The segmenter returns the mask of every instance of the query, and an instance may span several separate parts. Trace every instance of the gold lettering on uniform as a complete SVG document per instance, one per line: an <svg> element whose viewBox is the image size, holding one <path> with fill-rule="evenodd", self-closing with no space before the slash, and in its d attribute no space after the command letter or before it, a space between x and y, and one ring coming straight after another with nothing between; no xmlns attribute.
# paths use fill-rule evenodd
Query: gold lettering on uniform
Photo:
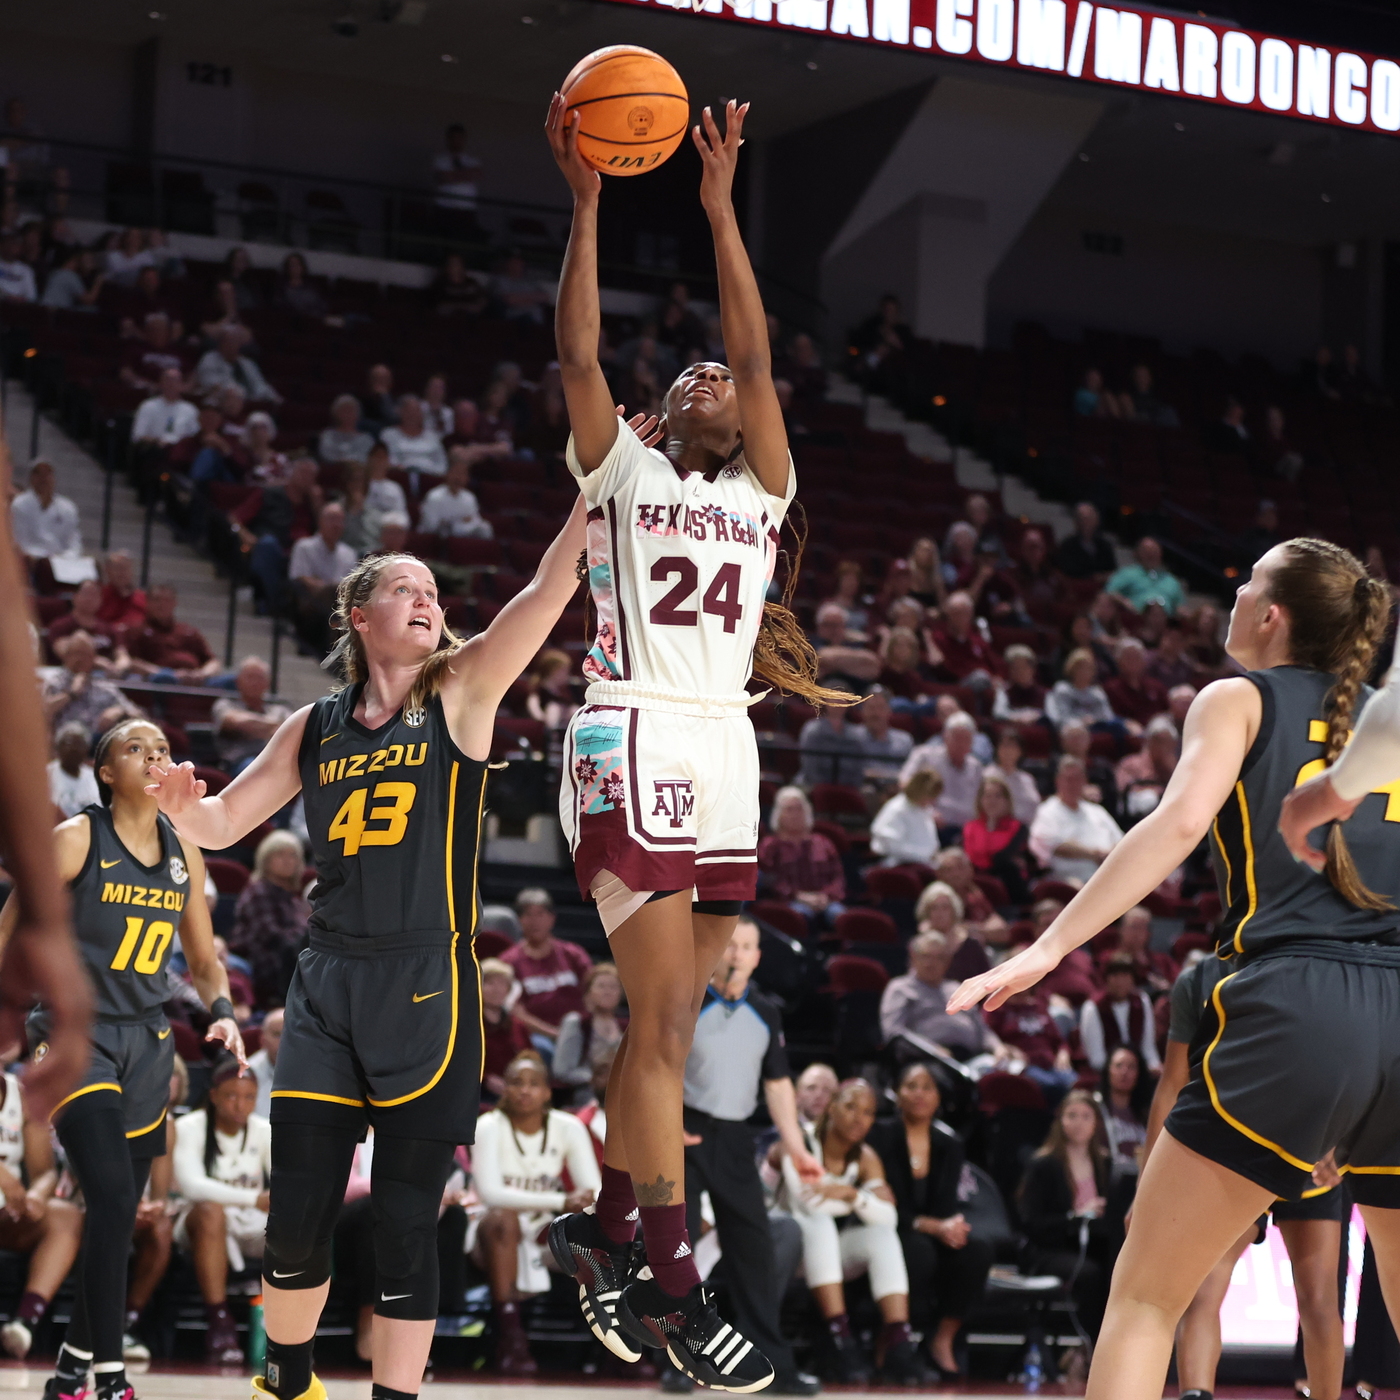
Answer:
<svg viewBox="0 0 1400 1400"><path fill-rule="evenodd" d="M164 892L163 907L167 910L173 910L178 908L177 897L177 892L172 889L168 889Z"/></svg>
<svg viewBox="0 0 1400 1400"><path fill-rule="evenodd" d="M367 772L374 773L381 771L384 767L388 755L388 751L382 749L374 752L371 756L371 761Z"/></svg>
<svg viewBox="0 0 1400 1400"><path fill-rule="evenodd" d="M369 755L361 753L351 756L349 760L349 767L343 775L349 777L357 777L363 775L365 768L366 761Z"/></svg>
<svg viewBox="0 0 1400 1400"><path fill-rule="evenodd" d="M394 744L388 747L387 754L386 767L392 767L399 766L403 760L403 746L399 744Z"/></svg>
<svg viewBox="0 0 1400 1400"><path fill-rule="evenodd" d="M131 897L129 902L138 907L145 907L147 891L141 887L132 887L131 892Z"/></svg>
<svg viewBox="0 0 1400 1400"><path fill-rule="evenodd" d="M343 757L339 760L337 776L337 781L344 778L346 766L348 759Z"/></svg>
<svg viewBox="0 0 1400 1400"><path fill-rule="evenodd" d="M405 746L404 764L411 766L419 766L425 762L428 745L426 740L418 745L418 756L414 756L415 745L410 743Z"/></svg>
<svg viewBox="0 0 1400 1400"><path fill-rule="evenodd" d="M323 786L335 781L338 760L333 760L319 764L319 783Z"/></svg>
<svg viewBox="0 0 1400 1400"><path fill-rule="evenodd" d="M122 902L123 886L110 882L105 882L100 902Z"/></svg>

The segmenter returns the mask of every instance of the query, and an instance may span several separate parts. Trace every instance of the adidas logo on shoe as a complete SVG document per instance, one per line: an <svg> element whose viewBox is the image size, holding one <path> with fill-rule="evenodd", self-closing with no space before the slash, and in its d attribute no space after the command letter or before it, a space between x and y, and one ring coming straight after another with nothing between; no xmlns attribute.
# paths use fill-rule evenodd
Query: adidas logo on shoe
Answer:
<svg viewBox="0 0 1400 1400"><path fill-rule="evenodd" d="M673 1260L680 1260L690 1256L692 1252L688 1242L682 1241L679 1245L673 1256Z"/></svg>

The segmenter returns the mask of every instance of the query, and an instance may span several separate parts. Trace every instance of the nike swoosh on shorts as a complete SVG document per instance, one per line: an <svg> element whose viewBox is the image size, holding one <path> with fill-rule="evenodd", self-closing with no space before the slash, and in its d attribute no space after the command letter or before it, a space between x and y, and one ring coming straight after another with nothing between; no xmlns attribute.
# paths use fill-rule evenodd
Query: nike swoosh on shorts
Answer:
<svg viewBox="0 0 1400 1400"><path fill-rule="evenodd" d="M414 1003L418 1003L439 995L443 994L441 989L432 993L419 995L420 994L414 994L412 999Z"/></svg>

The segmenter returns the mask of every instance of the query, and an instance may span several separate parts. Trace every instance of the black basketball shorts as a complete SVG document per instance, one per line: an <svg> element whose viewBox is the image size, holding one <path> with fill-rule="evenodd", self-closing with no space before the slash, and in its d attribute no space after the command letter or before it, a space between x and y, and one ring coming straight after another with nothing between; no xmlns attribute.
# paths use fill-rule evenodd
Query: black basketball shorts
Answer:
<svg viewBox="0 0 1400 1400"><path fill-rule="evenodd" d="M1342 1184L1329 1189L1308 1188L1301 1199L1293 1201L1277 1201L1270 1209L1275 1224L1287 1221L1326 1221L1343 1223L1351 1211L1347 1189Z"/></svg>
<svg viewBox="0 0 1400 1400"><path fill-rule="evenodd" d="M53 1111L56 1122L111 1100L112 1093L119 1097L126 1137L133 1157L152 1157L166 1154L165 1124L174 1060L174 1042L171 1029L163 1014L157 1013L153 1019L142 1021L94 1021L90 1031L91 1051L88 1063L77 1084ZM36 1061L47 1053L48 1021L43 1011L34 1013L28 1021L28 1033Z"/></svg>
<svg viewBox="0 0 1400 1400"><path fill-rule="evenodd" d="M482 1048L480 977L470 935L446 933L368 938L313 934L311 946L300 955L289 991L272 1093L271 1122L375 1128L377 1134L471 1144L479 1106Z"/></svg>
<svg viewBox="0 0 1400 1400"><path fill-rule="evenodd" d="M1400 949L1378 945L1312 940L1262 952L1215 986L1190 1048L1191 1075L1167 1121L1166 1130L1187 1146L1294 1203L1314 1188L1311 1169L1332 1148L1358 1204L1400 1209Z"/></svg>

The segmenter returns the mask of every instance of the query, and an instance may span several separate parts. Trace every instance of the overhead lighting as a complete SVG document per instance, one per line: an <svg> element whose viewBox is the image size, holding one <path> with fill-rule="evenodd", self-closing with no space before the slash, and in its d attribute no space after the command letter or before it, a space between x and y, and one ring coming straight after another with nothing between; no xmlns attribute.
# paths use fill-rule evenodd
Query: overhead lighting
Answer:
<svg viewBox="0 0 1400 1400"><path fill-rule="evenodd" d="M440 56L441 60L444 64L455 64L459 61L456 55L445 53Z"/></svg>
<svg viewBox="0 0 1400 1400"><path fill-rule="evenodd" d="M159 22L164 21L167 17L165 13L157 10L153 10L148 13L148 19Z"/></svg>
<svg viewBox="0 0 1400 1400"><path fill-rule="evenodd" d="M805 66L808 71L818 71L818 64L814 61L808 61Z"/></svg>
<svg viewBox="0 0 1400 1400"><path fill-rule="evenodd" d="M530 26L535 24L535 20L533 16L527 15L521 15L521 23L524 25Z"/></svg>
<svg viewBox="0 0 1400 1400"><path fill-rule="evenodd" d="M1186 129L1184 122L1177 121L1173 123L1175 131L1180 132L1184 132Z"/></svg>
<svg viewBox="0 0 1400 1400"><path fill-rule="evenodd" d="M1321 193L1321 201L1326 204L1330 204L1332 201L1331 195L1327 193Z"/></svg>

